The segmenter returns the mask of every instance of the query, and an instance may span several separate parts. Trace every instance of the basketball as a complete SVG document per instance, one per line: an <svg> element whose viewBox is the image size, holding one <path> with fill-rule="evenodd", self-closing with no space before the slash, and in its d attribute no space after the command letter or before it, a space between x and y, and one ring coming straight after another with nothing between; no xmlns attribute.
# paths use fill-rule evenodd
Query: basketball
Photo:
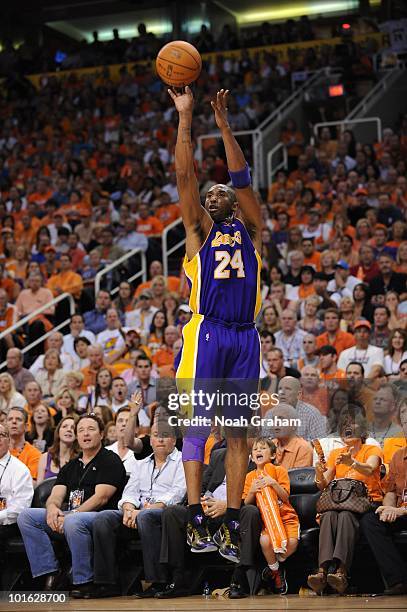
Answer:
<svg viewBox="0 0 407 612"><path fill-rule="evenodd" d="M161 80L168 85L175 87L183 87L193 82L199 77L202 66L202 62L200 54L194 46L184 41L172 41L164 46L159 52L156 61L156 67L157 73Z"/></svg>

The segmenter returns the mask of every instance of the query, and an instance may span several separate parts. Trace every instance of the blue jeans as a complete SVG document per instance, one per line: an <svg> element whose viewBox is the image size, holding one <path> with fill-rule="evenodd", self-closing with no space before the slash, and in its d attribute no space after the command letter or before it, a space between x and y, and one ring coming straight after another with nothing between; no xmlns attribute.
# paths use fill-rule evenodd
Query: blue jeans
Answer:
<svg viewBox="0 0 407 612"><path fill-rule="evenodd" d="M53 533L46 521L46 509L30 508L22 511L18 517L17 522L23 538L33 577L44 575L57 571L59 567L58 561L55 555L50 536ZM82 584L93 580L93 554L92 525L99 512L82 512L70 514L66 514L64 522L64 534L71 552L73 579L74 584Z"/></svg>

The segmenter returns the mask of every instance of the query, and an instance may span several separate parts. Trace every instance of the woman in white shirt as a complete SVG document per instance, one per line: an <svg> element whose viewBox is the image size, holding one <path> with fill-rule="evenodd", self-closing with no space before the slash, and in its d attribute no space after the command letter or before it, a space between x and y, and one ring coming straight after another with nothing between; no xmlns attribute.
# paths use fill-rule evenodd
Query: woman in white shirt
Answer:
<svg viewBox="0 0 407 612"><path fill-rule="evenodd" d="M11 407L17 406L17 407L25 408L26 401L23 395L16 391L14 381L11 375L7 373L2 373L0 376L0 412L8 413Z"/></svg>
<svg viewBox="0 0 407 612"><path fill-rule="evenodd" d="M396 328L391 333L389 337L388 348L388 353L384 359L384 368L386 375L398 375L400 364L403 360L407 358L407 331L400 328Z"/></svg>

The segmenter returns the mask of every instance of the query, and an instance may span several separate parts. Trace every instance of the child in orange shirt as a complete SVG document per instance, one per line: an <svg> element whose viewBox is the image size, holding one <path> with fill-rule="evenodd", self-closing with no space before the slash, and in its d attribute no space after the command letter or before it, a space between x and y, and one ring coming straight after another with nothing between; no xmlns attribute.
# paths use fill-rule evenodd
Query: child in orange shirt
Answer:
<svg viewBox="0 0 407 612"><path fill-rule="evenodd" d="M264 556L268 564L261 575L264 580L272 583L273 590L280 594L287 594L288 587L285 575L285 571L280 564L293 554L297 548L299 539L300 527L298 516L289 502L290 484L287 470L283 467L273 464L276 454L276 446L270 439L261 437L256 439L253 445L251 456L257 468L247 474L243 491L244 505L256 504L256 493L265 487L270 486L277 495L281 520L287 535L286 552L282 553L275 553L268 532L264 528L260 537L260 545Z"/></svg>

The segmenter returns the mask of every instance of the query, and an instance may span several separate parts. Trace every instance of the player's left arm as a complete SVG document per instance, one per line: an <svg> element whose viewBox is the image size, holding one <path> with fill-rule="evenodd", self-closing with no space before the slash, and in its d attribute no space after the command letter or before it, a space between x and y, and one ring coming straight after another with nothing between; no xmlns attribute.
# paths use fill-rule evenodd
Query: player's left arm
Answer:
<svg viewBox="0 0 407 612"><path fill-rule="evenodd" d="M227 103L229 91L223 89L217 92L216 99L210 102L214 111L216 124L220 130L224 144L226 153L228 167L244 222L251 236L256 249L261 252L261 239L262 223L260 203L252 187L249 169L245 158L240 146L234 136L228 122Z"/></svg>

